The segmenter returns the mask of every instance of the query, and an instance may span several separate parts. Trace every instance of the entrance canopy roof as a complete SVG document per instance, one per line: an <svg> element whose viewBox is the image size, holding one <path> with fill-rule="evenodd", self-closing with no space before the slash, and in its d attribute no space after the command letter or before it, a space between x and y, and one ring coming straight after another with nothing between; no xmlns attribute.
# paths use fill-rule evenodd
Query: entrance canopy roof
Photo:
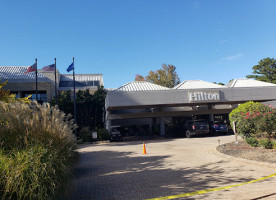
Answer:
<svg viewBox="0 0 276 200"><path fill-rule="evenodd" d="M213 104L229 104L242 103L248 101L271 101L276 100L276 84L268 83L246 79L236 79L234 85L233 83L226 86L222 86L204 81L184 81L177 86L171 89L145 82L132 82L122 86L112 91L108 91L106 99L106 110L114 110L138 108L165 107L169 106L170 107L187 106Z"/></svg>
<svg viewBox="0 0 276 200"><path fill-rule="evenodd" d="M276 84L266 82L250 79L235 79L231 81L227 84L227 87L235 88L240 87L271 87L269 86L274 87L276 86Z"/></svg>
<svg viewBox="0 0 276 200"><path fill-rule="evenodd" d="M188 80L184 81L179 84L172 89L201 89L205 88L203 89L210 88L226 88L226 86L219 85L214 83L206 82L208 81L196 80Z"/></svg>
<svg viewBox="0 0 276 200"><path fill-rule="evenodd" d="M127 92L134 91L155 91L166 90L170 90L170 88L164 87L159 85L144 81L132 81L134 82L130 82L112 91L129 91Z"/></svg>

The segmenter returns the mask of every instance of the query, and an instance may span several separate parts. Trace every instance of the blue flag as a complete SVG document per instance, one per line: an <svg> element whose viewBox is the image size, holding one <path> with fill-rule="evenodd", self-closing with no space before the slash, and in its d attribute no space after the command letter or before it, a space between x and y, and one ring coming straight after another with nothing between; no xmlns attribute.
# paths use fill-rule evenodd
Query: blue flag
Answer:
<svg viewBox="0 0 276 200"><path fill-rule="evenodd" d="M71 72L69 71L74 70L74 63L72 63L68 66L67 71L67 72Z"/></svg>

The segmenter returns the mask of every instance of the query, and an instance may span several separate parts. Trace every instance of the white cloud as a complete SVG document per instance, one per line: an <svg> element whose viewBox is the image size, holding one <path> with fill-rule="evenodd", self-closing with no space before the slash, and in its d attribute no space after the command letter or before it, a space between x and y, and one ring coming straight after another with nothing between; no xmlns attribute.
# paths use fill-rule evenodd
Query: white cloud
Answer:
<svg viewBox="0 0 276 200"><path fill-rule="evenodd" d="M236 60L244 56L243 54L237 54L233 56L228 56L221 59L223 61L231 61Z"/></svg>

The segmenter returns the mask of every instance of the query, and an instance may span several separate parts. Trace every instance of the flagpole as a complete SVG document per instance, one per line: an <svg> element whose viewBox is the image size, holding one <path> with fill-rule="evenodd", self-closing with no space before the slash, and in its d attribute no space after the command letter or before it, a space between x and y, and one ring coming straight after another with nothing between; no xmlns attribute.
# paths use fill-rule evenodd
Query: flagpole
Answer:
<svg viewBox="0 0 276 200"><path fill-rule="evenodd" d="M74 115L75 123L77 123L76 107L76 101L75 86L75 76L74 67L75 69L74 62L74 56L73 59L73 67L74 65L73 70L73 77L74 91Z"/></svg>
<svg viewBox="0 0 276 200"><path fill-rule="evenodd" d="M38 101L38 90L37 92L38 88L37 77L37 58L35 59L36 65L36 101Z"/></svg>
<svg viewBox="0 0 276 200"><path fill-rule="evenodd" d="M55 60L55 96L56 106L57 104L57 87L56 74L56 57Z"/></svg>

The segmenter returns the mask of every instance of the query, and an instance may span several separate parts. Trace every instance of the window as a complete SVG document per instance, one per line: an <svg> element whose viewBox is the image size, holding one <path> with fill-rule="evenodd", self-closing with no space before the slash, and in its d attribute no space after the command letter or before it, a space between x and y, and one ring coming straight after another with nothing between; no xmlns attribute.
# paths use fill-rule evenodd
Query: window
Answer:
<svg viewBox="0 0 276 200"><path fill-rule="evenodd" d="M73 87L73 81L61 81L60 83L60 87Z"/></svg>
<svg viewBox="0 0 276 200"><path fill-rule="evenodd" d="M75 84L76 87L80 87L93 86L99 86L100 84L100 82L98 81L76 81ZM74 85L73 81L61 81L60 83L60 87L74 87Z"/></svg>
<svg viewBox="0 0 276 200"><path fill-rule="evenodd" d="M85 82L83 82L75 81L75 86L78 87L85 87L86 86ZM73 82L72 81L72 83L73 83Z"/></svg>
<svg viewBox="0 0 276 200"><path fill-rule="evenodd" d="M31 95L31 97L30 99L32 100L36 100L44 102L47 102L47 96L46 91L38 91L38 99L36 99L36 95L35 91L30 91L32 92L24 92L23 95L25 97L29 97L27 96Z"/></svg>
<svg viewBox="0 0 276 200"><path fill-rule="evenodd" d="M94 85L94 81L87 81L87 86L93 86Z"/></svg>

